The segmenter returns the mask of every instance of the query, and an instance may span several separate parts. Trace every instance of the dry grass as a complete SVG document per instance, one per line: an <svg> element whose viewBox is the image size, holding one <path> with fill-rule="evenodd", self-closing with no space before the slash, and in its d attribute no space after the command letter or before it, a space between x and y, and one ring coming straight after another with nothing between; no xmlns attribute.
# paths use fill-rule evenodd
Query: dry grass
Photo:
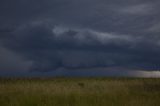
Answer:
<svg viewBox="0 0 160 106"><path fill-rule="evenodd" d="M159 106L160 104L160 79L132 79L124 78L120 79L104 78L55 78L51 79L1 79L0 82L0 105L3 106Z"/></svg>

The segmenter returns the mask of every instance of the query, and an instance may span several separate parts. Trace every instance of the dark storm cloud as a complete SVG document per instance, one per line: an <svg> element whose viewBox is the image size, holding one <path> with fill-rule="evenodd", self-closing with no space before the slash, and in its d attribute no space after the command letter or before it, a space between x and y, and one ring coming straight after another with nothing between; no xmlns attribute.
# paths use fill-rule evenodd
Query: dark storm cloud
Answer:
<svg viewBox="0 0 160 106"><path fill-rule="evenodd" d="M0 70L3 71L18 71L16 70L20 71L21 70L26 71L30 68L27 67L29 67L31 63L30 62L25 60L25 59L22 58L24 57L19 56L13 52L2 47L0 47L0 64L1 62L0 67L1 69Z"/></svg>
<svg viewBox="0 0 160 106"><path fill-rule="evenodd" d="M115 0L77 0L31 0L0 0L0 44L1 62L0 70L13 70L46 71L58 70L62 68L70 70L77 69L89 69L111 67L122 67L138 69L151 70L160 69L160 36L159 38L160 23L159 6L160 2L157 0L149 1L151 0L121 0L123 1ZM6 67L9 63L10 68Z"/></svg>

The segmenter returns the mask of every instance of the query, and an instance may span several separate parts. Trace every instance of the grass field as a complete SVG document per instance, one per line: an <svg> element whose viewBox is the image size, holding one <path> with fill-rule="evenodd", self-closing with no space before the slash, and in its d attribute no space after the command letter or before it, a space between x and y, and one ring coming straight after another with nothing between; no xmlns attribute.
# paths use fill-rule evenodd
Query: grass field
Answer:
<svg viewBox="0 0 160 106"><path fill-rule="evenodd" d="M0 106L160 106L160 79L149 79L129 78L75 78L59 78L37 79L2 79L1 77L0 82Z"/></svg>

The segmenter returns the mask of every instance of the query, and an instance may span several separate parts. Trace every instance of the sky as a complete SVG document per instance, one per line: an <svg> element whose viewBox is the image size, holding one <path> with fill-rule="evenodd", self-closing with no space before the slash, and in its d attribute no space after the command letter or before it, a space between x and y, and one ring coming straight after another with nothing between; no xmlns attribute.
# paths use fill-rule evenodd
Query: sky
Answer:
<svg viewBox="0 0 160 106"><path fill-rule="evenodd" d="M156 77L160 77L160 6L160 0L0 0L0 76L121 76Z"/></svg>

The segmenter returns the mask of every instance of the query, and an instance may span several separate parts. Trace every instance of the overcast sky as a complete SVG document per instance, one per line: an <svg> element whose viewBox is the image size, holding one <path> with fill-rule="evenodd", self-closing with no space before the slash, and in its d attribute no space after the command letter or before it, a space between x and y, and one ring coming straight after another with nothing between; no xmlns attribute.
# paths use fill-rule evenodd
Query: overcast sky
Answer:
<svg viewBox="0 0 160 106"><path fill-rule="evenodd" d="M138 76L142 75L142 71L148 75L151 73L157 75L157 70L160 70L160 0L0 0L0 75L20 75L24 74L29 75L70 75L110 75L126 75L130 76L138 75Z"/></svg>

